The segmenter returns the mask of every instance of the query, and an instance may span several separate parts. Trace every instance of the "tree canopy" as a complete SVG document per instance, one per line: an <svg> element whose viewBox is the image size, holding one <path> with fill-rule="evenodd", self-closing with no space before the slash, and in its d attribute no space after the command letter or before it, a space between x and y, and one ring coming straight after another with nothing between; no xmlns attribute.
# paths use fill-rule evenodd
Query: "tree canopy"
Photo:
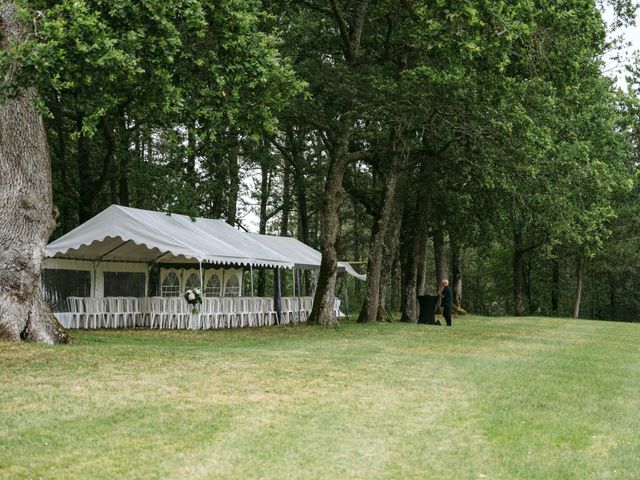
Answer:
<svg viewBox="0 0 640 480"><path fill-rule="evenodd" d="M638 136L637 69L630 65L631 88L623 93L603 72L603 58L614 46L606 32L634 21L633 1L529 0L482 2L475 0L319 1L95 0L21 0L23 22L33 28L27 39L1 51L0 66L16 71L1 84L4 97L13 98L29 86L37 90L51 152L54 202L61 213L54 236L64 233L112 203L222 218L245 229L254 215L261 231L296 236L324 253L311 321L334 324L332 306L337 287L336 264L338 257L367 265L367 287L349 285L361 305L359 321L387 320L389 310L401 311L403 321L416 322L416 295L435 292L441 278L451 277L459 307L482 314L568 314L624 320L638 317L640 304L632 298L638 285L635 225L638 220L636 143ZM614 25L606 25L601 12L606 6L616 13Z"/></svg>

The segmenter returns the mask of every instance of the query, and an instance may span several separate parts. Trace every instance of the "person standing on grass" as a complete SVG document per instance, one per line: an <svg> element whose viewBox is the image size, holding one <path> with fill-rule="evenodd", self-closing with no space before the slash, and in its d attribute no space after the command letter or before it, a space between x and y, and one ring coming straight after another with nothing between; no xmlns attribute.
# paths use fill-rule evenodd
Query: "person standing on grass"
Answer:
<svg viewBox="0 0 640 480"><path fill-rule="evenodd" d="M442 300L443 315L445 319L447 326L452 326L452 300L453 296L451 288L449 286L449 282L446 278L441 281L442 288L439 294Z"/></svg>

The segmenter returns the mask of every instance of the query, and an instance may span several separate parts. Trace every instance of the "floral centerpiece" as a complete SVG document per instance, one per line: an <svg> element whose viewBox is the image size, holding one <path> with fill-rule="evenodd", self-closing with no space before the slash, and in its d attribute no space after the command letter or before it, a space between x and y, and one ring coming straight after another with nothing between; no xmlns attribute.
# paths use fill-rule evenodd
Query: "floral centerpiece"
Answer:
<svg viewBox="0 0 640 480"><path fill-rule="evenodd" d="M193 289L187 289L183 295L188 304L192 306L192 314L198 314L198 307L202 302L202 292L198 287Z"/></svg>

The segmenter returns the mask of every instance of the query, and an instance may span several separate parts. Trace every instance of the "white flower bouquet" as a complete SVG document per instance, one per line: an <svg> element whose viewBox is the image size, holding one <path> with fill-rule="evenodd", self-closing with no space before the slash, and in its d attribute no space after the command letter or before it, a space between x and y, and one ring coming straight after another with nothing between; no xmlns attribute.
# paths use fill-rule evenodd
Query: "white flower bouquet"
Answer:
<svg viewBox="0 0 640 480"><path fill-rule="evenodd" d="M202 292L198 287L193 289L187 289L183 295L188 304L192 306L192 314L198 314L198 307L202 302Z"/></svg>

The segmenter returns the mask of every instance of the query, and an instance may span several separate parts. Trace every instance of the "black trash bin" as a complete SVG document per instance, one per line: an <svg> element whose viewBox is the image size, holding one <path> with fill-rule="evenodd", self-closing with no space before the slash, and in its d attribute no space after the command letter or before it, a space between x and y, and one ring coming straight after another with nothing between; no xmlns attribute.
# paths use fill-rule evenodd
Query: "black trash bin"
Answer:
<svg viewBox="0 0 640 480"><path fill-rule="evenodd" d="M420 308L418 323L423 324L435 324L435 318L436 308L438 300L438 296L426 295L418 296L419 310Z"/></svg>

